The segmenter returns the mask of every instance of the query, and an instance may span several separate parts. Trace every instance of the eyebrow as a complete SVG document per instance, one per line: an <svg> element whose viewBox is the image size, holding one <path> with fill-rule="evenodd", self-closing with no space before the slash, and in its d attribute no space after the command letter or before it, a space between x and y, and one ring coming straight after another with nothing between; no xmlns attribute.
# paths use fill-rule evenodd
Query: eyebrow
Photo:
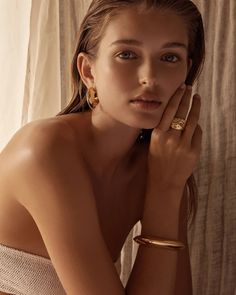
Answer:
<svg viewBox="0 0 236 295"><path fill-rule="evenodd" d="M120 45L118 44L133 45L140 46L144 44L140 41L132 39L120 39L122 40L118 40L110 44L112 45L109 46ZM168 42L164 44L163 45L162 47L163 49L168 48L182 48L188 51L188 48L186 44L179 42Z"/></svg>

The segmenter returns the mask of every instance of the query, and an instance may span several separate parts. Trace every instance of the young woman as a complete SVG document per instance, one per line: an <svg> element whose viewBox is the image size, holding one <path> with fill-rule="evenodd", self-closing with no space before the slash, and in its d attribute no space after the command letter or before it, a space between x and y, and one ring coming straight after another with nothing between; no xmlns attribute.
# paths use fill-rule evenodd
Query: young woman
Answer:
<svg viewBox="0 0 236 295"><path fill-rule="evenodd" d="M78 44L73 61L74 94L71 104L55 117L31 122L19 130L1 153L0 162L0 258L0 294L52 294L87 295L192 294L192 287L187 237L187 207L193 203L195 189L192 174L198 162L201 148L202 131L198 124L200 109L200 96L192 94L191 86L200 72L204 57L204 35L201 15L195 5L189 0L94 0L82 24ZM114 266L126 238L132 228L140 219L142 226L141 236L134 239L140 244L134 266L127 284L124 288ZM189 111L191 97L193 101Z"/></svg>

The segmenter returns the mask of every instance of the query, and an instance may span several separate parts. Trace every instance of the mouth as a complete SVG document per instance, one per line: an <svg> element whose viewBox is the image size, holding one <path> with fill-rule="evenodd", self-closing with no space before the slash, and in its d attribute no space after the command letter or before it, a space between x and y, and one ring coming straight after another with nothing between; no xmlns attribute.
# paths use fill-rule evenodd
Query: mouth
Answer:
<svg viewBox="0 0 236 295"><path fill-rule="evenodd" d="M162 102L155 100L149 100L138 98L139 99L135 99L130 101L132 105L136 107L137 109L150 111L155 110L159 108L161 106Z"/></svg>
<svg viewBox="0 0 236 295"><path fill-rule="evenodd" d="M152 92L146 91L132 99L133 100L130 100L131 105L132 105L137 109L143 111L154 111L159 108L162 104L162 102L158 97L156 93Z"/></svg>

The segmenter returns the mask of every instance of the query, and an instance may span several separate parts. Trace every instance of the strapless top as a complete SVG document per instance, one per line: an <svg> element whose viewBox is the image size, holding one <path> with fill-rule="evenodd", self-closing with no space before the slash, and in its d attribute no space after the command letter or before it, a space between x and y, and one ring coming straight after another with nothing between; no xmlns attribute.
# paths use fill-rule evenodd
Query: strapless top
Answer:
<svg viewBox="0 0 236 295"><path fill-rule="evenodd" d="M37 255L29 253L0 244L0 291L16 295L66 295L63 287L57 275L52 263L50 259ZM118 272L118 266L116 265L119 259L115 264Z"/></svg>

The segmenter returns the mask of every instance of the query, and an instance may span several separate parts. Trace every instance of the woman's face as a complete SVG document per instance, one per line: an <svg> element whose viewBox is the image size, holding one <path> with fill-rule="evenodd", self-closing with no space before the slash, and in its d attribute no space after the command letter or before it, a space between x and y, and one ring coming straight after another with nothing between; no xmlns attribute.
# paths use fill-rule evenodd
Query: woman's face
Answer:
<svg viewBox="0 0 236 295"><path fill-rule="evenodd" d="M169 100L179 86L185 81L188 71L188 37L187 26L182 18L170 11L158 10L141 11L134 7L130 9L125 9L110 22L107 26L100 44L96 59L92 66L92 71L94 79L94 84L96 88L100 102L99 107L107 114L114 119L132 127L139 128L153 128L157 126L160 120ZM144 109L131 101L142 94L150 99L158 100L162 102L158 108ZM173 43L182 43L182 46L177 46Z"/></svg>

